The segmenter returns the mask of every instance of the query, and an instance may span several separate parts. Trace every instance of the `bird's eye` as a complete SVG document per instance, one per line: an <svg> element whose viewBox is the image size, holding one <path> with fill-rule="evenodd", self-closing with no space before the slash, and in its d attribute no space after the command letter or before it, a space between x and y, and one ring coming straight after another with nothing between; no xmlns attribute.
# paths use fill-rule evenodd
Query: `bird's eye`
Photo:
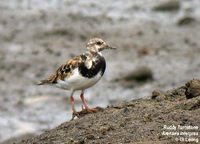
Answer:
<svg viewBox="0 0 200 144"><path fill-rule="evenodd" d="M103 43L99 41L95 44L100 45Z"/></svg>

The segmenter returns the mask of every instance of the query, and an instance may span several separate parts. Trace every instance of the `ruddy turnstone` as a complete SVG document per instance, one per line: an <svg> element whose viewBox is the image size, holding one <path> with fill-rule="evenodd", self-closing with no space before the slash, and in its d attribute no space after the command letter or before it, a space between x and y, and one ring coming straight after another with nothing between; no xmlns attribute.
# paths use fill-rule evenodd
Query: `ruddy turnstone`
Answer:
<svg viewBox="0 0 200 144"><path fill-rule="evenodd" d="M73 96L74 92L77 90L81 90L80 98L81 98L84 108L87 112L96 112L96 109L92 108L89 107L84 97L84 90L94 85L100 80L103 75L105 71L106 66L106 62L103 56L102 55L101 51L107 49L116 49L106 44L106 42L105 41L99 38L93 38L88 41L88 42L86 46L87 50L86 52L78 56L76 56L69 60L64 64L63 64L56 70L54 74L50 75L47 79L42 80L37 84L39 85L43 85L45 84L54 86L63 89L71 91L70 98L71 107L73 112L73 116L78 116L80 112L75 111L75 102Z"/></svg>

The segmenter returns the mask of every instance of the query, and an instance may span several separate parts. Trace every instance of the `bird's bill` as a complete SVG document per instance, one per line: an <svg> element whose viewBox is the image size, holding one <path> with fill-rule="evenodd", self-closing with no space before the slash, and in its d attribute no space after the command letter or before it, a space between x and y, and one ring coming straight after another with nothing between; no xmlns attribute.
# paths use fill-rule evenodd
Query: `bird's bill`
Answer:
<svg viewBox="0 0 200 144"><path fill-rule="evenodd" d="M112 50L117 49L108 45L105 45L98 50L101 51L109 49L114 49Z"/></svg>
<svg viewBox="0 0 200 144"><path fill-rule="evenodd" d="M106 47L106 49L111 49L116 50L117 48L109 46L108 44Z"/></svg>

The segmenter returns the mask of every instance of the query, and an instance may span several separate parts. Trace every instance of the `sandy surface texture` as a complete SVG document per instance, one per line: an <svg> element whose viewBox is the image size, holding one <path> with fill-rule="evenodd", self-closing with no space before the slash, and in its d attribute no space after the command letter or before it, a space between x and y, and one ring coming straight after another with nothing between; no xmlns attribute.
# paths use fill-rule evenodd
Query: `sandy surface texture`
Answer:
<svg viewBox="0 0 200 144"><path fill-rule="evenodd" d="M105 2L101 1L77 0L28 0L0 0L0 6L0 98L0 141L6 140L12 137L17 137L21 135L41 133L48 129L55 127L71 118L71 112L68 98L69 92L55 88L46 86L36 86L35 83L49 75L67 60L76 55L85 52L85 45L88 39L95 36L103 38L107 43L119 49L114 52L106 50L103 54L107 62L107 67L105 75L99 83L86 91L86 98L92 107L100 106L105 108L108 105L127 100L132 100L149 96L154 89L165 90L182 85L191 79L200 77L200 39L200 0L143 0L109 1ZM77 109L81 109L81 104L79 96L79 91L75 95ZM104 112L112 111L116 110L112 108Z"/></svg>
<svg viewBox="0 0 200 144"><path fill-rule="evenodd" d="M130 143L145 144L150 143L154 144L187 143L189 142L194 143L199 143L199 134L198 136L200 120L199 116L200 108L200 80L192 80L184 86L166 92L154 91L150 99L140 99L127 102L123 102L107 107L101 112L94 114L88 114L81 118L68 122L63 123L54 129L47 131L39 136L18 142L21 144L42 144L46 143L51 144L99 144L103 143L108 144L123 144Z"/></svg>

